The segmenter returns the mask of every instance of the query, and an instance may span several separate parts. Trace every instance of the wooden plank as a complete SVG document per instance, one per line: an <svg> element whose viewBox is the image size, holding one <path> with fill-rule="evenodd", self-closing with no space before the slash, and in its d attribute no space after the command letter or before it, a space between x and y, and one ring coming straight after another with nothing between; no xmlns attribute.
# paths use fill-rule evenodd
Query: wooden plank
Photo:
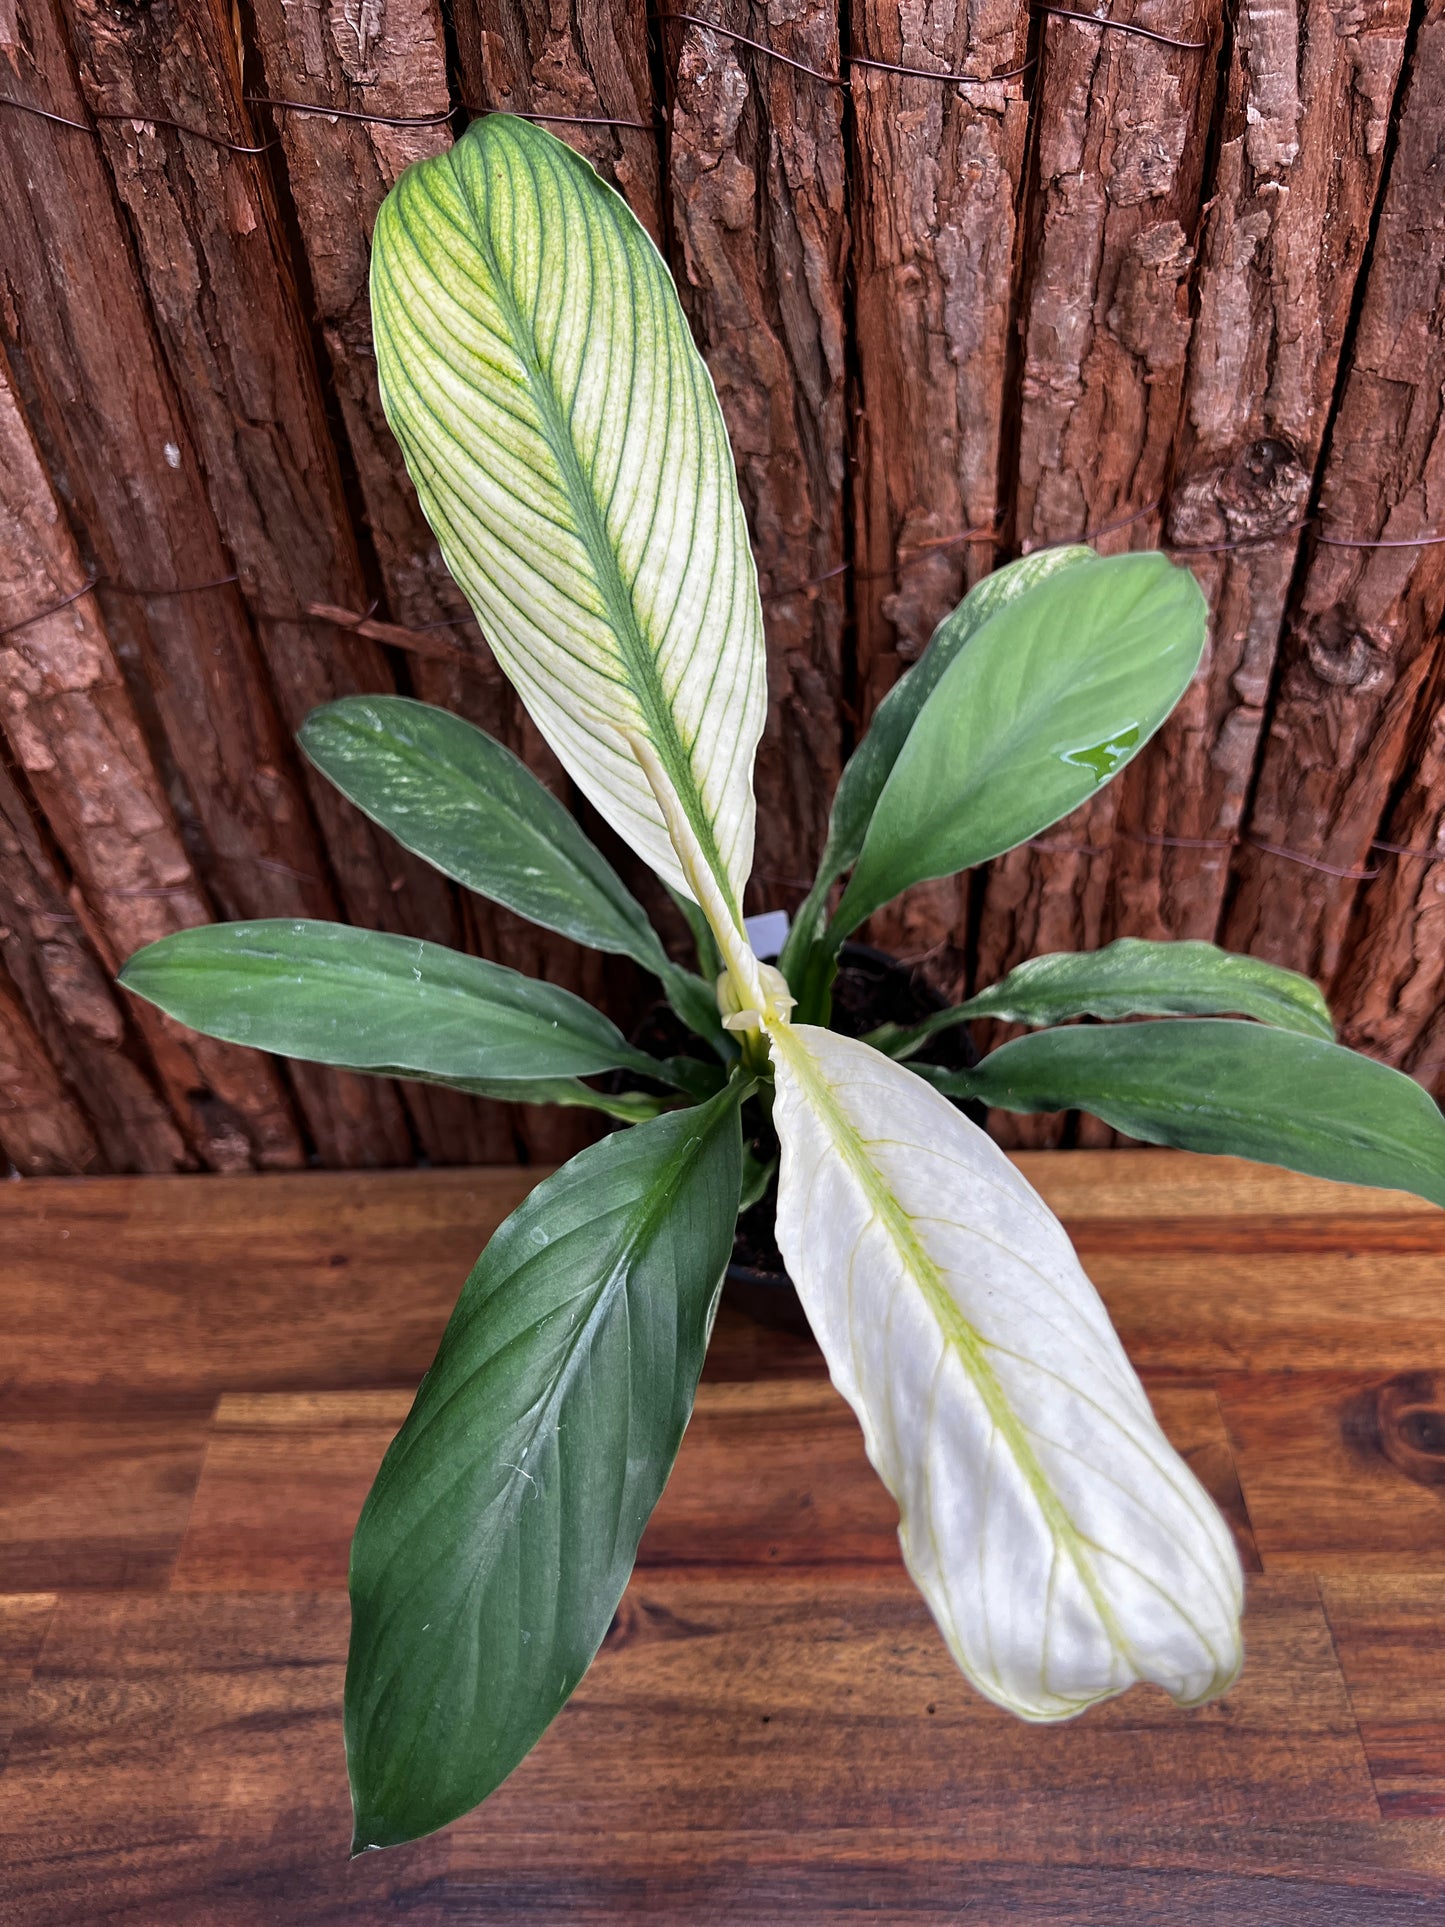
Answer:
<svg viewBox="0 0 1445 1927"><path fill-rule="evenodd" d="M468 1842L467 1861L445 1883L442 1902L447 1920L471 1921L509 1915L583 1922L658 1921L674 1927L784 1921L830 1927L865 1916L921 1927L959 1927L960 1921L1027 1923L1027 1927L1186 1927L1225 1921L1233 1927L1282 1927L1295 1922L1329 1922L1331 1927L1415 1927L1439 1901L1442 1862L1440 1829L1432 1822L1263 1828L1150 1826L1121 1819L1086 1833L1052 1834L1025 1804L1023 1821L978 1842L961 1826L890 1828L847 1825L809 1831L806 1859L794 1832L761 1828L735 1833L648 1829L568 1840L547 1835Z"/></svg>
<svg viewBox="0 0 1445 1927"><path fill-rule="evenodd" d="M56 1603L55 1596L43 1593L0 1594L0 1767L4 1763L12 1728L23 1707L33 1670Z"/></svg>
<svg viewBox="0 0 1445 1927"><path fill-rule="evenodd" d="M286 727L295 730L313 706L345 694L393 687L391 671L377 643L307 617L313 604L360 611L369 601L305 316L301 309L270 173L254 154L223 150L153 121L102 120L99 144L129 222L155 328L192 429L214 513L240 576ZM186 0L164 21L145 11L119 21L99 0L81 0L71 11L71 36L86 104L102 114L147 109L244 147L255 143L242 92L234 20L225 0ZM347 913L358 923L456 944L462 934L455 900L439 874L402 852L316 774L307 773L308 788ZM404 1096L428 1155L446 1163L514 1154L510 1139L488 1141L487 1116L474 1102L434 1087L412 1086Z"/></svg>
<svg viewBox="0 0 1445 1927"><path fill-rule="evenodd" d="M490 1232L541 1175L535 1168L241 1179L218 1188L201 1179L50 1181L0 1189L0 1283L10 1307L9 1388L13 1399L213 1396L226 1390L313 1390L414 1385L426 1367L467 1272ZM1139 1368L1197 1379L1212 1372L1334 1366L1390 1373L1445 1352L1445 1313L1439 1292L1445 1220L1421 1200L1331 1185L1236 1162L1153 1152L1023 1154L1020 1165L1070 1228ZM724 1306L709 1363L718 1379L821 1369L811 1341L782 1338ZM1152 1231L1142 1223L1152 1207L1162 1218Z"/></svg>
<svg viewBox="0 0 1445 1927"><path fill-rule="evenodd" d="M921 653L938 621L993 560L993 544L958 542L966 530L993 528L1002 507L999 491L1016 235L1028 118L1024 79L958 87L858 67L850 73L857 134L851 196L857 406L853 497L855 696L860 727L905 666ZM995 0L957 11L905 9L894 0L871 0L852 10L853 51L866 58L923 70L986 76L1021 66L1027 54L1029 15L1010 0ZM918 887L872 920L873 939L900 957L927 954L931 979L950 990L963 986L968 880L947 879Z"/></svg>
<svg viewBox="0 0 1445 1927"><path fill-rule="evenodd" d="M1212 107L1221 10L1217 0L1193 0L1181 9L1146 0L1130 12L1133 23L1206 47L1196 51L1049 15L1044 22L1034 113L1037 129L1036 175L1025 243L1024 330L1014 522L1015 543L1026 549L1124 525L1099 541L1105 551L1148 545L1158 534L1157 514L1179 411L1190 333L1189 292ZM980 915L976 982L987 985L1026 957L1048 951L1095 947L1103 933L1117 788L1112 785L1054 833L990 865ZM1060 1143L1067 1120L996 1114L990 1123L1005 1144L1045 1146Z"/></svg>
<svg viewBox="0 0 1445 1927"><path fill-rule="evenodd" d="M1371 1571L1440 1571L1445 1568L1445 1417L1445 1372L1428 1368L1385 1375L1304 1371L1267 1377L1222 1377L1219 1393L1257 1546L1267 1572L1302 1570L1325 1574Z"/></svg>
<svg viewBox="0 0 1445 1927"><path fill-rule="evenodd" d="M1445 1645L1440 1636L1441 1587L1438 1575L1414 1573L1330 1574L1321 1587L1334 1641L1382 1809L1387 1816L1445 1818Z"/></svg>
<svg viewBox="0 0 1445 1927"><path fill-rule="evenodd" d="M79 522L86 566L102 576L99 603L166 789L180 816L209 896L223 917L336 916L325 859L240 592L228 584L234 565L207 501L202 467L184 408L161 356L113 184L95 140L27 114L9 113L0 126L0 199L15 212L7 240L0 328L45 451L46 469ZM313 1066L296 1066L290 1074L312 1138L328 1164L408 1163L411 1153L398 1100L384 1085ZM20 0L14 16L19 95L75 120L86 115L55 0ZM132 1146L111 1149L112 1168L170 1169L138 1117ZM137 597L106 584L153 588L214 584L198 594ZM140 1109L139 1093L126 1093L128 1108Z"/></svg>
<svg viewBox="0 0 1445 1927"><path fill-rule="evenodd" d="M757 764L758 832L753 876L756 907L796 906L806 890L826 832L827 807L841 767L842 630L846 599L842 577L845 450L844 280L848 251L841 91L708 29L674 21L661 37L669 85L669 189L677 280L727 421L763 596L768 646L769 717ZM820 72L837 72L839 29L836 0L813 0L760 18L745 0L728 0L708 16Z"/></svg>
<svg viewBox="0 0 1445 1927"><path fill-rule="evenodd" d="M1248 824L1248 835L1351 874L1364 868L1391 790L1421 690L1435 661L1434 635L1445 609L1445 546L1368 548L1316 545L1280 650L1280 670ZM1439 399L1445 380L1445 338L1437 324L1440 263L1445 247L1445 199L1438 190L1438 133L1445 110L1445 0L1430 0L1414 41L1350 364L1333 425L1320 498L1321 530L1327 536L1390 544L1440 532L1439 505L1445 485L1445 422ZM1234 860L1235 889L1225 929L1228 945L1307 971L1328 985L1340 968L1342 944L1358 887L1352 877L1288 862L1246 844Z"/></svg>
<svg viewBox="0 0 1445 1927"><path fill-rule="evenodd" d="M340 1717L347 1614L344 1598L271 1595L257 1600L92 1595L66 1597L58 1607L11 1747L0 1833L9 1900L30 1927L142 1919L171 1927L211 1927L267 1920L369 1923L405 1915L426 1924L426 1889L442 1870L444 1846L435 1841L347 1863L349 1823Z"/></svg>
<svg viewBox="0 0 1445 1927"><path fill-rule="evenodd" d="M1313 1581L1259 1578L1250 1589L1251 1664L1225 1703L1183 1714L1157 1693L1133 1693L1063 1727L1028 1727L977 1696L958 1673L921 1601L903 1577L772 1574L751 1584L646 1572L635 1578L594 1667L544 1742L476 1820L455 1830L454 1870L507 1835L594 1835L636 1827L641 1812L657 1830L744 1833L756 1826L793 1830L803 1845L813 1829L896 1827L901 1850L909 1828L947 1825L967 1833L980 1857L1030 1827L1027 1808L1058 1844L1121 1813L1146 1811L1156 1823L1277 1824L1315 1819L1369 1820L1378 1810Z"/></svg>
<svg viewBox="0 0 1445 1927"><path fill-rule="evenodd" d="M76 881L75 912L91 918L88 932L111 969L143 944L211 917L144 737L92 595L73 596L87 582L74 542L17 398L7 363L0 357L0 627L10 631L0 657L4 733ZM151 1051L172 1108L203 1161L220 1170L298 1165L304 1155L287 1095L275 1071L259 1056L182 1031L151 1007L135 1005L135 1020Z"/></svg>
<svg viewBox="0 0 1445 1927"><path fill-rule="evenodd" d="M165 1585L178 1552L201 1470L208 1430L204 1414L100 1421L75 1413L49 1420L0 1420L0 1454L6 1473L4 1502L0 1512L0 1573L7 1588L18 1591L159 1589Z"/></svg>
<svg viewBox="0 0 1445 1927"><path fill-rule="evenodd" d="M900 1569L896 1508L867 1461L857 1421L829 1383L817 1380L702 1384L679 1459L638 1551L638 1569L752 1577L765 1570ZM343 1588L353 1527L384 1451L411 1406L410 1391L230 1395L221 1398L171 1584L175 1589L213 1592ZM1212 1388L1166 1384L1152 1393L1160 1423L1232 1521L1248 1568L1259 1569L1222 1419Z"/></svg>
<svg viewBox="0 0 1445 1927"><path fill-rule="evenodd" d="M33 813L4 763L0 763L0 952L30 1020L93 1126L106 1166L115 1171L168 1172L192 1166L195 1162L160 1091L137 1033L87 937Z"/></svg>
<svg viewBox="0 0 1445 1927"><path fill-rule="evenodd" d="M509 1167L445 1173L310 1174L274 1188L243 1179L201 1190L191 1179L34 1181L32 1186L0 1186L0 1283L8 1310L6 1388L11 1410L68 1406L83 1394L88 1411L133 1410L136 1401L207 1402L224 1390L342 1388L415 1383L426 1368L468 1270L494 1228L526 1193L538 1174ZM33 1207L13 1202L21 1190L34 1195Z"/></svg>
<svg viewBox="0 0 1445 1927"><path fill-rule="evenodd" d="M1288 533L1306 514L1388 141L1389 120L1411 13L1406 0L1373 0L1344 14L1324 0L1246 0L1236 11L1218 148L1200 244L1196 317L1166 520L1169 539L1182 545L1256 544L1191 561L1212 605L1211 645L1201 673L1161 735L1122 778L1111 881L1109 932L1154 937L1214 937L1229 875L1229 839L1242 827L1300 535ZM1147 838L1194 839L1181 848Z"/></svg>
<svg viewBox="0 0 1445 1927"><path fill-rule="evenodd" d="M640 1575L594 1669L544 1742L487 1807L444 1839L359 1863L412 1885L441 1851L457 1908L486 1882L491 1907L566 1919L580 1860L592 1867L615 1917L633 1917L605 1881L626 1838L636 1884L655 1861L646 1837L688 1835L700 1863L760 1835L781 1902L800 1883L784 1917L818 1919L806 1901L845 1831L867 1857L890 1835L888 1888L906 1891L907 1874L940 1848L956 1864L1045 1862L1065 1851L1119 1855L1122 1814L1142 1814L1154 1829L1234 1830L1368 1822L1376 1803L1313 1585L1262 1580L1253 1588L1251 1668L1224 1706L1182 1715L1156 1695L1129 1697L1063 1729L1027 1728L979 1700L956 1673L922 1604L902 1581L775 1576L751 1585ZM338 1719L347 1612L342 1597L276 1594L248 1599L172 1595L67 1598L56 1613L12 1747L0 1822L14 1898L35 1921L103 1917L102 1907L174 1901L176 1882L250 1877L259 1892L303 1842L330 1859L329 1894L339 1897L357 1872L342 1865L345 1801Z"/></svg>

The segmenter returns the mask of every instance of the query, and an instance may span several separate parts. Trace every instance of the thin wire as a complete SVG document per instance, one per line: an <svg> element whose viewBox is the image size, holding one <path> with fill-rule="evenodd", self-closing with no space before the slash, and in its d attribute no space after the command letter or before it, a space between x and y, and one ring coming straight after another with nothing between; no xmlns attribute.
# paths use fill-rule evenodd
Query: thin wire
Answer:
<svg viewBox="0 0 1445 1927"><path fill-rule="evenodd" d="M247 103L298 114L362 122L387 126L427 128L445 124L452 119L454 111L451 107L425 116L403 116L366 113L341 107L303 102L288 98L247 93L244 98Z"/></svg>
<svg viewBox="0 0 1445 1927"><path fill-rule="evenodd" d="M1380 873L1379 868L1353 869L1330 864L1326 861L1271 843L1250 833L1244 833L1240 840L1271 856L1292 862L1325 874L1345 880L1364 881L1374 880Z"/></svg>
<svg viewBox="0 0 1445 1927"><path fill-rule="evenodd" d="M1323 545L1363 549L1388 549L1430 546L1445 544L1445 534L1433 534L1414 538L1365 540L1349 538L1340 538L1322 534L1317 539Z"/></svg>
<svg viewBox="0 0 1445 1927"><path fill-rule="evenodd" d="M844 89L851 84L846 72L835 74L818 69L747 35L690 12L659 11L655 17L662 21L674 21L710 31L790 67L829 87ZM841 64L846 68L857 66L888 73L957 85L986 86L1020 76L1034 65L1032 58L1016 67L987 75L921 69L882 61L859 55L844 55Z"/></svg>
<svg viewBox="0 0 1445 1927"><path fill-rule="evenodd" d="M0 629L0 638L12 635L27 627L40 622L70 606L92 591L101 579L93 576L76 590L60 600L30 615L23 617Z"/></svg>
<svg viewBox="0 0 1445 1927"><path fill-rule="evenodd" d="M1205 51L1208 42L1184 40L1138 25L1074 10L1034 0L1032 11L1102 29L1116 31L1141 37L1163 45L1188 51Z"/></svg>

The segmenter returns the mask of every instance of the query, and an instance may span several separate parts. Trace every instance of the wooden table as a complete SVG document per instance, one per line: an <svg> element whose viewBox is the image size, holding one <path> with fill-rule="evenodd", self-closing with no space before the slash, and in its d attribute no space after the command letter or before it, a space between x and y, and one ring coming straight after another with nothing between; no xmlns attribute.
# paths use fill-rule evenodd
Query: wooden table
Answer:
<svg viewBox="0 0 1445 1927"><path fill-rule="evenodd" d="M552 1732L486 1808L432 1840L350 1863L340 1724L348 1530L476 1248L528 1181L512 1171L19 1183L0 1188L4 1420L0 1430L0 1918L19 1927L347 1922L881 1922L1377 1927L1445 1921L1445 1216L1409 1200L1169 1153L1026 1156L1023 1165L1068 1223L1171 1432L1234 1522L1249 1573L1248 1669L1226 1702L1189 1715L1140 1690L1064 1728L1029 1729L980 1701L958 1676L900 1568L890 1507L808 1342L767 1333L724 1308L695 1421L605 1651Z"/></svg>

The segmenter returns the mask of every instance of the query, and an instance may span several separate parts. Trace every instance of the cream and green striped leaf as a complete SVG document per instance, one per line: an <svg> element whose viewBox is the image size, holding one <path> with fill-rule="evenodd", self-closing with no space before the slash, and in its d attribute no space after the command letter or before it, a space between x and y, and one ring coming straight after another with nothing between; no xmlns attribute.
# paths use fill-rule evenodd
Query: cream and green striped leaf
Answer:
<svg viewBox="0 0 1445 1927"><path fill-rule="evenodd" d="M723 896L736 911L751 867L755 809L751 773L766 704L762 620L755 573L728 440L709 375L691 340L667 267L625 203L568 147L532 124L496 114L476 123L450 152L409 168L382 206L374 235L371 286L378 369L386 411L446 560L541 732L597 809L673 888L691 891L632 743L644 740L665 771Z"/></svg>
<svg viewBox="0 0 1445 1927"><path fill-rule="evenodd" d="M910 1072L863 1044L814 1027L770 1025L777 1082L774 1119L781 1148L777 1241L836 1384L858 1413L870 1459L899 1505L903 1555L960 1667L984 1694L1028 1720L1059 1720L1145 1679L1192 1705L1226 1690L1240 1667L1241 1573L1228 1526L1161 1431L1102 1305L1058 1222L991 1140Z"/></svg>

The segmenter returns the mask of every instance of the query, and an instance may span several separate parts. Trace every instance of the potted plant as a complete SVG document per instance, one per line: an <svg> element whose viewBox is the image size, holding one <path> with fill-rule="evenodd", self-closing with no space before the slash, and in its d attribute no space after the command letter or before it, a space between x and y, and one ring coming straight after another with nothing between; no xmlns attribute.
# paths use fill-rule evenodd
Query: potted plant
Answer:
<svg viewBox="0 0 1445 1927"><path fill-rule="evenodd" d="M139 952L122 981L186 1024L231 1041L521 1102L590 1105L624 1124L537 1185L480 1256L356 1528L345 1724L359 1848L400 1842L446 1823L489 1794L535 1743L587 1668L607 1628L686 1425L737 1220L771 1176L743 1147L768 1119L778 1144L776 1240L836 1384L858 1414L871 1460L899 1504L903 1555L957 1662L982 1692L1029 1720L1060 1720L1143 1679L1192 1705L1226 1690L1240 1666L1241 1574L1227 1526L1167 1440L1061 1227L999 1149L949 1099L1032 1110L1082 1106L1137 1137L1445 1198L1445 1121L1407 1078L1337 1046L1321 995L1304 979L1199 943L1135 943L1031 961L959 1007L852 1039L828 1027L839 949L872 912L910 885L990 859L1060 819L1114 775L1158 728L1196 671L1206 630L1200 589L1162 556L1062 549L1012 563L974 588L882 704L840 781L819 875L775 966L754 955L740 914L754 839L752 764L765 713L762 613L725 430L663 262L622 201L570 150L528 123L494 115L400 179L377 221L371 286L382 396L442 551L533 718L582 792L677 896L697 937L698 971L673 961L625 885L558 802L501 746L459 719L398 698L353 698L317 712L301 734L306 755L363 810L452 878L553 930L650 970L696 1043L662 1058L629 1043L606 1017L565 991L420 941L302 920L195 928ZM973 1014L1028 1027L971 1069L939 1063L939 1041Z"/></svg>

